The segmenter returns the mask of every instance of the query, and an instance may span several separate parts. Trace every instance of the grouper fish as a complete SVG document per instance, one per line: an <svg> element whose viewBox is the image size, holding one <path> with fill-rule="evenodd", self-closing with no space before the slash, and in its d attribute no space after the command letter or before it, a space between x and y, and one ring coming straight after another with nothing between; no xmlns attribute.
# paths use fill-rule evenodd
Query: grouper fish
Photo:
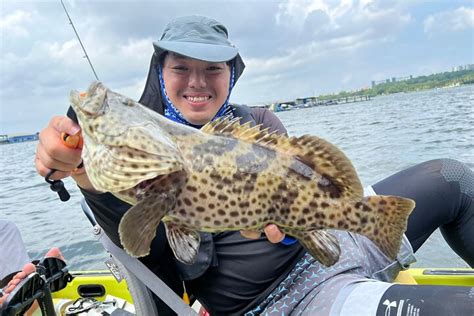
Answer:
<svg viewBox="0 0 474 316"><path fill-rule="evenodd" d="M337 147L322 139L314 136L286 137L247 123L241 125L239 119L222 118L206 124L200 130L174 122L127 97L107 89L101 82L93 82L84 95L76 91L71 92L70 100L81 127L84 144L82 156L85 168L92 185L99 191L109 192L132 205L122 218L119 227L120 240L127 253L134 257L146 256L150 251L150 244L155 237L159 223L163 222L169 244L177 259L186 264L193 264L198 252L201 232L213 233L237 230L251 230L262 231L267 224L274 223L286 234L297 239L316 260L329 267L338 261L341 250L335 236L328 229L344 230L365 235L389 257L393 259L398 253L408 216L414 207L413 200L392 196L379 196L363 197L363 189L352 163Z"/></svg>

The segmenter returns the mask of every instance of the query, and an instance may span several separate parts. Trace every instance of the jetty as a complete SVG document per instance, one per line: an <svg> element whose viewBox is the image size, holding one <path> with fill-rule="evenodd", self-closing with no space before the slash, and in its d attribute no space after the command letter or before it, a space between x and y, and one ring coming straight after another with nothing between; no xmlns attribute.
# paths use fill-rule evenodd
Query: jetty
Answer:
<svg viewBox="0 0 474 316"><path fill-rule="evenodd" d="M357 102L370 101L373 97L369 95L356 95L354 96L346 96L342 97L326 98L322 99L319 97L313 97L297 98L296 100L280 101L267 105L263 105L270 110L276 112L302 108L306 108L318 106L326 106L339 104L352 103Z"/></svg>
<svg viewBox="0 0 474 316"><path fill-rule="evenodd" d="M38 132L34 134L1 134L0 137L0 144L7 144L24 142L31 141L35 141L39 139L39 134Z"/></svg>

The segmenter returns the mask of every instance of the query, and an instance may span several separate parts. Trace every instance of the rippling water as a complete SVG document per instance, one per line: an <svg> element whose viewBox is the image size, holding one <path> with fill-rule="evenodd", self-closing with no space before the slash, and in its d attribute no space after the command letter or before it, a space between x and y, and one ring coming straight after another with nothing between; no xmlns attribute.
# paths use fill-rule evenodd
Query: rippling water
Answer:
<svg viewBox="0 0 474 316"><path fill-rule="evenodd" d="M429 159L444 157L457 159L466 163L474 170L474 85L463 87L377 97L373 101L296 110L278 113L291 135L313 134L324 138L339 146L353 162L364 185L373 183L401 169ZM83 269L106 268L102 263L106 256L99 243L93 239L90 226L79 205L80 193L71 179L64 181L71 195L71 199L65 203L59 201L56 194L49 190L48 185L36 173L34 166L35 143L21 143L0 146L0 217L14 221L19 227L32 257L39 257L53 245L61 248L72 269ZM417 253L417 266L438 267L468 267L465 263L452 252L437 231Z"/></svg>

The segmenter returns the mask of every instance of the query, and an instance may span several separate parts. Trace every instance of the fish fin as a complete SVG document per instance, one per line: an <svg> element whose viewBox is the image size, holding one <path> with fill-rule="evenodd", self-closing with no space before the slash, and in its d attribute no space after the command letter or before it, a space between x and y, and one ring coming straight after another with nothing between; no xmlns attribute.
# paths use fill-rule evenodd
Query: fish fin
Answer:
<svg viewBox="0 0 474 316"><path fill-rule="evenodd" d="M140 257L148 255L150 251L150 245L155 236L160 221L169 211L175 207L177 194L186 179L186 173L181 171L167 175L158 177L135 192L136 198L138 202L125 213L120 222L119 227L119 234L121 242L127 253L134 257ZM124 199L119 193L118 197Z"/></svg>
<svg viewBox="0 0 474 316"><path fill-rule="evenodd" d="M168 212L173 205L167 202L168 198L166 193L161 193L157 195L140 200L139 202L128 210L122 218L119 225L119 234L121 243L127 253L133 257L142 257L148 255L150 252L151 241L155 238L158 226L161 220Z"/></svg>
<svg viewBox="0 0 474 316"><path fill-rule="evenodd" d="M356 208L360 210L359 214L356 214L359 220L363 220L363 224L356 224L358 229L353 231L366 236L376 244L382 252L392 259L396 258L401 246L402 237L406 230L408 218L415 205L415 201L403 197L375 195L364 198L363 202L356 204Z"/></svg>
<svg viewBox="0 0 474 316"><path fill-rule="evenodd" d="M232 119L225 117L211 122L205 125L201 130L206 133L230 136L246 142L255 143L267 148L280 152L296 156L299 160L322 176L322 180L317 183L323 186L323 190L335 193L336 197L340 196L351 199L358 200L362 199L363 195L363 188L358 176L351 162L342 151L327 141L318 137L309 135L305 135L298 137L289 137L283 134L279 134L275 132L270 133L268 129L261 129L261 125L251 127L249 122L240 126L239 119Z"/></svg>
<svg viewBox="0 0 474 316"><path fill-rule="evenodd" d="M341 250L337 238L326 230L314 230L309 232L303 233L301 237L298 238L300 242L311 255L325 266L331 266L335 264L338 260L340 255Z"/></svg>
<svg viewBox="0 0 474 316"><path fill-rule="evenodd" d="M200 235L197 231L191 230L175 225L168 223L165 224L166 232L169 244L176 258L181 262L185 264L190 265L194 263L197 257L198 252L200 243Z"/></svg>

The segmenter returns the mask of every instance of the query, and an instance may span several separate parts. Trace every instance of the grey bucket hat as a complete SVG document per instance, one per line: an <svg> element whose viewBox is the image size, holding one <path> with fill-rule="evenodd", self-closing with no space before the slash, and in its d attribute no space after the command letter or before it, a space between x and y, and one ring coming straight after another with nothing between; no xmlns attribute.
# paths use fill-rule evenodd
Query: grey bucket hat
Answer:
<svg viewBox="0 0 474 316"><path fill-rule="evenodd" d="M221 23L213 19L203 16L194 15L177 18L170 22L164 30L160 40L153 43L155 52L155 56L159 58L164 52L169 51L188 57L204 61L213 62L227 62L235 59L234 65L236 78L240 76L245 66L238 52L238 48L229 41L226 27Z"/></svg>
<svg viewBox="0 0 474 316"><path fill-rule="evenodd" d="M164 30L160 40L154 43L155 53L159 56L165 51L171 51L192 58L212 62L225 62L231 60L238 54L238 50L228 39L228 32L224 25L213 19L202 16L184 16L176 19L170 22Z"/></svg>

